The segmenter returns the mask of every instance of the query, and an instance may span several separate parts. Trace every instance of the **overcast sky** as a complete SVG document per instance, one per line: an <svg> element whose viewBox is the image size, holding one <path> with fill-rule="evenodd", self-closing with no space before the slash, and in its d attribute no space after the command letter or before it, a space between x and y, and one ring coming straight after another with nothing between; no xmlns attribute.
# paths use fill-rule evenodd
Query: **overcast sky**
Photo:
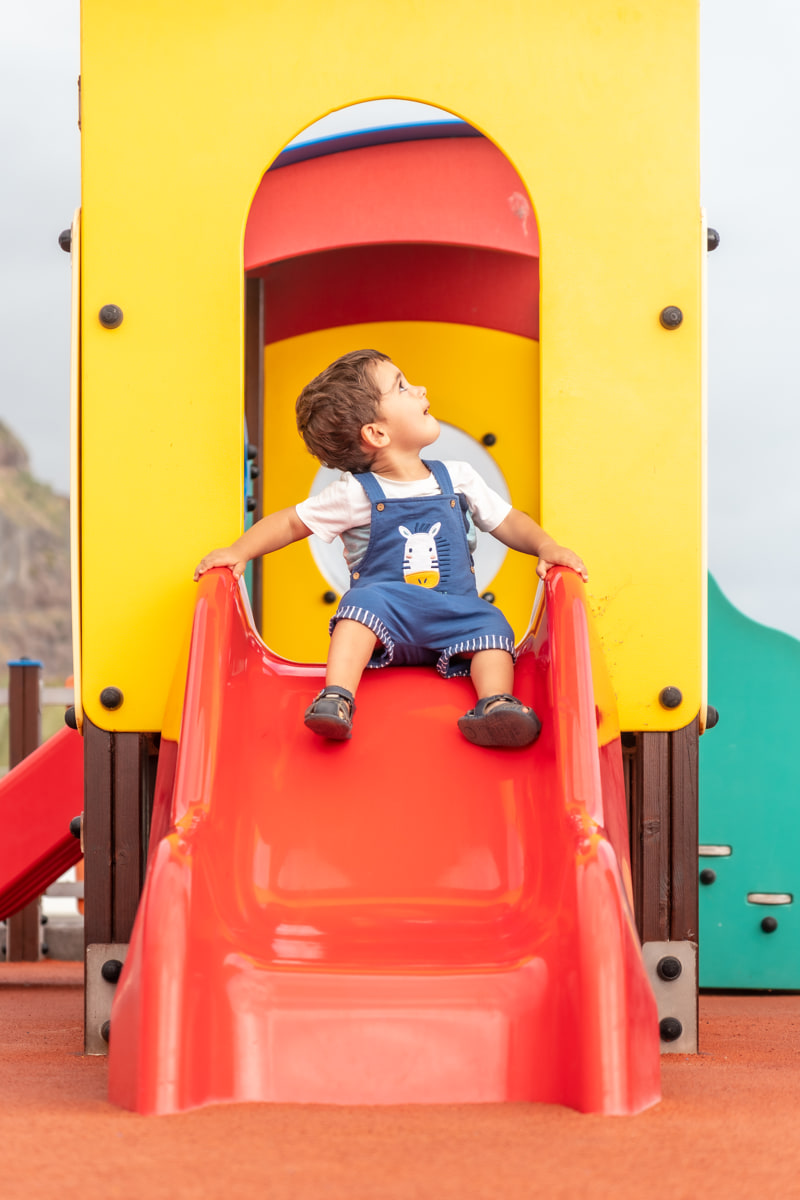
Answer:
<svg viewBox="0 0 800 1200"><path fill-rule="evenodd" d="M800 110L800 4L795 0L702 0L702 202L723 240L709 260L709 556L711 569L729 598L751 617L800 637L800 557L795 553L800 514L800 378L797 322L800 240L797 234ZM80 201L77 78L79 71L79 0L28 0L5 9L0 43L1 163L0 415L30 450L34 475L64 492L69 488L69 372L70 264L56 242Z"/></svg>

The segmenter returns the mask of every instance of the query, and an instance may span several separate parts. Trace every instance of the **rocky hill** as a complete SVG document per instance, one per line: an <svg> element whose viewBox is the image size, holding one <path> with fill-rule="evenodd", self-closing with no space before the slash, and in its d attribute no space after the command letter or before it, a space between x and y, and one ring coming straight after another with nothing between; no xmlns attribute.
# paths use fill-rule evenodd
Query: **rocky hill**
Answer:
<svg viewBox="0 0 800 1200"><path fill-rule="evenodd" d="M69 500L32 478L27 450L7 427L0 421L0 677L6 677L5 663L10 659L26 656L42 660L46 681L61 684L72 670L70 599Z"/></svg>

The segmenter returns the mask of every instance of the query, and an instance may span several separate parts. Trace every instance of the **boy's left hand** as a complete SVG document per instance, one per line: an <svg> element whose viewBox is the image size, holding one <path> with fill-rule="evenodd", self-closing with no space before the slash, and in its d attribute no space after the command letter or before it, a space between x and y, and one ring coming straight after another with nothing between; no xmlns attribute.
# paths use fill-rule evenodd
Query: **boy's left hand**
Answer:
<svg viewBox="0 0 800 1200"><path fill-rule="evenodd" d="M565 566L574 570L580 575L584 582L588 582L588 571L582 559L573 551L554 542L549 542L541 548L542 552L539 557L537 568L537 575L543 580L549 568L555 565Z"/></svg>

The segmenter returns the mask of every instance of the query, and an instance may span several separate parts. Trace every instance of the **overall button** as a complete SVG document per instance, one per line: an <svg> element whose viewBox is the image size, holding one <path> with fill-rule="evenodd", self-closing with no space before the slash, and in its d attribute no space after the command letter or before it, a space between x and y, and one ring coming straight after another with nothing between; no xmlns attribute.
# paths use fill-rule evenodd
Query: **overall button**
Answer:
<svg viewBox="0 0 800 1200"><path fill-rule="evenodd" d="M383 502L379 502L376 506L378 511L384 511L385 506Z"/></svg>
<svg viewBox="0 0 800 1200"><path fill-rule="evenodd" d="M451 508L454 508L456 504L456 503L455 499L451 499L450 504Z"/></svg>
<svg viewBox="0 0 800 1200"><path fill-rule="evenodd" d="M353 579L359 579L360 577L360 572L356 571L353 574Z"/></svg>

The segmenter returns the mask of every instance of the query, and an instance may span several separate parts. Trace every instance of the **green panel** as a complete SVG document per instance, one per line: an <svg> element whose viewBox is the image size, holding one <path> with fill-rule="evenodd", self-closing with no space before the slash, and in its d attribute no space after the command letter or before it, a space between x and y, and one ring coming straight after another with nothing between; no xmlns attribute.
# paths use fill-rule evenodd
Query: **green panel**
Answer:
<svg viewBox="0 0 800 1200"><path fill-rule="evenodd" d="M711 868L718 878L709 885L700 884L700 986L720 988L800 988L800 864L797 852L797 830L800 817L800 756L796 750L800 719L800 641L748 619L726 599L713 578L709 576L709 703L720 711L719 724L702 737L700 745L700 844L731 847L730 857L700 857L700 870ZM749 893L791 894L794 902L785 905L748 903ZM761 927L763 917L777 918L777 930L766 934Z"/></svg>

